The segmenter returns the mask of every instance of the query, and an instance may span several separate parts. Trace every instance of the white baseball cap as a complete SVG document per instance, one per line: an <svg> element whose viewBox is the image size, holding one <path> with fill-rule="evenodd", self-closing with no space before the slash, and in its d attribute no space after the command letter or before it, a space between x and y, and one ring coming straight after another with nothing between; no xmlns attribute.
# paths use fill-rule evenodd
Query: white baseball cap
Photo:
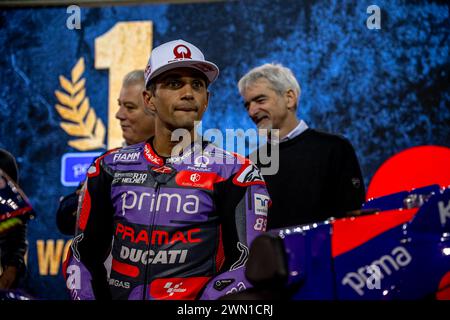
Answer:
<svg viewBox="0 0 450 320"><path fill-rule="evenodd" d="M153 49L149 61L145 70L145 85L147 86L150 80L163 73L171 69L185 67L197 69L205 75L209 81L210 84L217 79L219 72L219 68L213 63L205 60L203 53L194 45L183 40L180 39L164 43Z"/></svg>

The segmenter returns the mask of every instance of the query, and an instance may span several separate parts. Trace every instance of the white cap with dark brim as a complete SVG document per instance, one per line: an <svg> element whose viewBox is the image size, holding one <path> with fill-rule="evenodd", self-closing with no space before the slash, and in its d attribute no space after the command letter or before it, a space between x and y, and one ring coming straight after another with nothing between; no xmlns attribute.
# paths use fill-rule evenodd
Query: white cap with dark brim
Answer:
<svg viewBox="0 0 450 320"><path fill-rule="evenodd" d="M204 74L210 83L214 82L217 78L219 73L219 68L213 63L205 60L203 53L198 48L192 44L180 39L165 43L153 49L149 61L145 70L145 85L148 86L150 80L167 71L176 68L184 68L184 67L196 69Z"/></svg>

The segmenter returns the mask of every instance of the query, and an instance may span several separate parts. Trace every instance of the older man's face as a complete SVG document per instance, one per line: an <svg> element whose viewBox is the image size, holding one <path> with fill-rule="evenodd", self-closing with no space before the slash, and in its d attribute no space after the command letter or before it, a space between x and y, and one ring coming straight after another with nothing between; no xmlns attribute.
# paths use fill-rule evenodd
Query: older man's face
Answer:
<svg viewBox="0 0 450 320"><path fill-rule="evenodd" d="M119 107L116 117L120 121L123 137L128 145L134 144L145 141L150 137L154 135L155 119L154 115L144 109L144 102L142 94L144 88L143 84L133 84L128 86L122 87L118 101Z"/></svg>
<svg viewBox="0 0 450 320"><path fill-rule="evenodd" d="M274 90L272 88L269 82L265 79L261 78L256 81L245 89L243 93L244 105L250 117L259 129L282 129L286 122L289 115L287 103L285 97L280 95Z"/></svg>

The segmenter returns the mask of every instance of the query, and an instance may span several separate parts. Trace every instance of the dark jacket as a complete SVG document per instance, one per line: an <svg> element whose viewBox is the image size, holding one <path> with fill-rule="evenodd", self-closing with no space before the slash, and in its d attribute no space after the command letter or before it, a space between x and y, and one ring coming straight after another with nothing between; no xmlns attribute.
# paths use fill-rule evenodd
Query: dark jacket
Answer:
<svg viewBox="0 0 450 320"><path fill-rule="evenodd" d="M0 233L0 263L3 268L7 266L15 266L19 269L19 273L23 274L25 270L25 263L24 258L28 245L26 238L27 232L27 228L26 224L22 224L1 235ZM14 182L18 183L18 168L14 157L8 152L6 150L0 149L0 167Z"/></svg>
<svg viewBox="0 0 450 320"><path fill-rule="evenodd" d="M300 135L279 145L279 169L276 175L263 175L272 201L272 205L269 210L268 221L268 229L278 228L323 221L331 217L339 218L345 216L346 212L360 209L365 199L365 189L360 167L354 150L350 142L342 136L322 132L312 129L308 129ZM261 168L265 167L258 161L257 165Z"/></svg>

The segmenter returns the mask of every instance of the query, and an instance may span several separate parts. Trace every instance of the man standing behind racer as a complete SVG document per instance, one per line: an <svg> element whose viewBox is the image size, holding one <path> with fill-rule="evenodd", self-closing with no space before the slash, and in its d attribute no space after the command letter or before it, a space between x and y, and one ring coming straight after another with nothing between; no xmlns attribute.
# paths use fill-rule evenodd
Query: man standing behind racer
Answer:
<svg viewBox="0 0 450 320"><path fill-rule="evenodd" d="M181 154L174 154L176 141L172 141L172 135L176 129L184 129L193 142L195 128L193 122L201 120L209 99L208 85L217 79L219 71L216 65L205 60L201 50L184 40L175 40L161 45L153 50L146 71L146 90L143 97L146 106L156 114L155 136L142 143L110 151L97 159L88 171L88 178L81 205L77 231L66 265L67 284L73 299L179 299L218 298L238 283L246 283L243 271L251 241L265 229L269 200L265 184L256 167L243 157L229 153L208 142L196 141L188 145ZM110 251L113 259L109 284L103 263ZM201 293L209 281L207 289Z"/></svg>
<svg viewBox="0 0 450 320"><path fill-rule="evenodd" d="M144 106L143 96L142 93L145 89L145 85L144 70L134 70L125 75L118 100L119 108L115 116L120 122L123 137L126 145L136 144L144 141L154 135L155 115L146 108Z"/></svg>
<svg viewBox="0 0 450 320"><path fill-rule="evenodd" d="M353 147L349 141L344 137L319 131L308 127L304 121L297 118L297 108L300 95L300 87L291 70L279 64L265 64L251 70L239 80L238 87L248 114L259 129L279 129L279 169L276 174L266 175L263 168L269 163L262 163L260 157L255 161L262 171L273 204L269 210L268 229L279 228L322 221L332 217L344 217L346 212L360 209L365 199L365 189L360 167ZM266 148L271 149L273 143L269 143L251 156L269 153Z"/></svg>

